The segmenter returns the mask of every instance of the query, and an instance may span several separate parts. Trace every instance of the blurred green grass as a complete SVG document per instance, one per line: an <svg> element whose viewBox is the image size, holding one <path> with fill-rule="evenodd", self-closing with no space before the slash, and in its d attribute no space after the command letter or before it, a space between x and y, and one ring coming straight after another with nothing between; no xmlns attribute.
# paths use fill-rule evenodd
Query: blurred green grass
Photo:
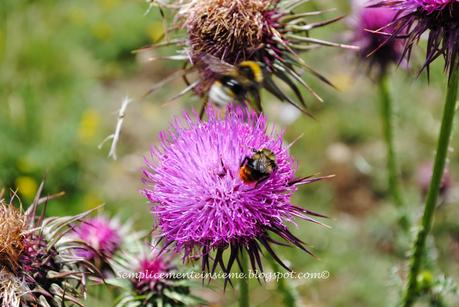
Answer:
<svg viewBox="0 0 459 307"><path fill-rule="evenodd" d="M0 104L0 186L17 189L25 201L30 201L40 181L45 177L47 194L65 190L66 196L49 206L49 214L72 214L106 203L105 210L138 220L137 227L149 229L152 223L145 200L139 195L142 160L151 145L157 141L157 133L167 127L169 119L186 109L199 108L198 99L188 97L165 107L161 104L184 87L179 79L143 103L135 102L129 107L119 149L119 161L107 159L108 145L99 150L96 146L114 130L117 109L125 95L136 97L144 93L153 82L173 72L177 65L163 62L147 63L130 51L148 44L162 36L163 26L157 9L145 16L147 5L142 1L100 0L62 1L3 0L0 4ZM307 54L304 58L338 85L339 91L328 88L310 76L304 76L327 102L322 105L309 97L309 104L317 120L301 118L293 122L286 131L286 140L291 141L304 134L291 149L299 164L298 174L336 173L335 179L300 189L294 199L296 203L327 215L331 229L300 222L294 232L312 246L317 258L313 258L294 249L280 248L282 254L297 272L330 272L330 279L292 281L304 306L394 306L398 293L395 269L403 268L404 257L394 236L395 213L391 206L385 185L385 160L374 87L348 51L324 48ZM441 60L434 65L429 84L424 74L415 80L416 69L422 58L420 50L410 70L395 69L391 84L397 111L397 147L409 209L414 219L419 217L422 199L414 183L417 168L423 162L432 159L439 122L444 87ZM459 259L459 237L457 196L439 210L434 231L437 241L435 252L442 270L456 278L459 274L456 263ZM272 282L261 288L255 281L251 283L253 305L280 304L281 300ZM214 290L203 294L218 307L235 305L233 290L223 293L221 284L215 283ZM346 23L325 28L314 35L343 41ZM269 118L282 124L278 116L279 104L265 94L268 104L267 110ZM321 7L338 7L340 13L347 13L349 8L345 1L329 1L315 3ZM459 166L457 151L450 153L449 168L454 178ZM108 300L107 293L100 298L92 298L87 306L95 306ZM452 306L459 303L457 299L451 299ZM457 144L457 132L452 143Z"/></svg>

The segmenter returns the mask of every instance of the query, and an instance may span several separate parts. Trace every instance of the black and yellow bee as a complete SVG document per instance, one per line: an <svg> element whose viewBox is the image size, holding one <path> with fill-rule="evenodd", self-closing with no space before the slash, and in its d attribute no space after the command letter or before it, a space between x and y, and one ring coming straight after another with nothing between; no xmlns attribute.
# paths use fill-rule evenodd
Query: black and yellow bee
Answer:
<svg viewBox="0 0 459 307"><path fill-rule="evenodd" d="M220 106L224 106L234 101L250 104L258 113L262 112L262 108L260 94L260 89L264 88L278 98L279 100L288 102L293 105L305 114L310 114L304 108L299 106L285 94L281 91L273 81L270 74L265 68L263 64L255 61L243 61L234 66L211 55L204 55L202 59L209 69L219 76L209 89L208 100L204 106L204 109L208 101ZM302 96L298 93L296 93L300 100L301 105L305 106ZM283 80L289 84L289 80Z"/></svg>
<svg viewBox="0 0 459 307"><path fill-rule="evenodd" d="M259 183L265 180L277 169L276 158L275 154L271 150L264 148L260 150L254 150L254 154L250 157L246 156L241 163L239 173L241 179L245 184Z"/></svg>
<svg viewBox="0 0 459 307"><path fill-rule="evenodd" d="M209 91L208 97L209 101L219 106L223 106L236 101L244 103L249 102L249 96L254 99L253 106L257 112L262 112L259 91L262 86L264 78L264 74L262 66L258 63L254 61L243 61L234 66L209 55L207 55L202 58L209 68L209 69L219 75L217 79L212 85Z"/></svg>

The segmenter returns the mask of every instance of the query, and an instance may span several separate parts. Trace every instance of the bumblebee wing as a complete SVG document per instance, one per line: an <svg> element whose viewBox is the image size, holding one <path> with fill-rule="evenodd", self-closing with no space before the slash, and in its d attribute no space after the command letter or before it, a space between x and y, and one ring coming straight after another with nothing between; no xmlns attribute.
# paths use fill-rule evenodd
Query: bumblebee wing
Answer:
<svg viewBox="0 0 459 307"><path fill-rule="evenodd" d="M289 103L300 111L304 114L310 117L314 118L314 116L304 108L296 104L292 99L282 92L282 91L275 83L270 76L266 75L263 82L263 87L272 94L280 100L280 101Z"/></svg>
<svg viewBox="0 0 459 307"><path fill-rule="evenodd" d="M209 68L211 70L215 73L222 75L234 75L236 72L236 67L216 57L209 54L206 54L202 56L202 60Z"/></svg>

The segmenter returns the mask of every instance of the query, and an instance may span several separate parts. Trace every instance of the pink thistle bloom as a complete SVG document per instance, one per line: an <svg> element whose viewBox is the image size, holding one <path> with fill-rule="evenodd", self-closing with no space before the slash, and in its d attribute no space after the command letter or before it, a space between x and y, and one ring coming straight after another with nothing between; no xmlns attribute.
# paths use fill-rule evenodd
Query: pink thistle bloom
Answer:
<svg viewBox="0 0 459 307"><path fill-rule="evenodd" d="M262 268L260 257L261 245L282 265L287 268L272 250L271 243L280 243L269 237L272 233L308 252L301 241L288 230L286 223L293 222L296 217L316 222L310 215L322 216L294 205L289 201L299 185L313 182L323 178L295 178L296 163L289 153L289 146L283 144L282 134L274 133L274 129L268 129L265 117L254 112L230 107L224 117L211 108L207 110L208 122L200 122L198 117L185 115L182 121L176 120L169 131L161 133L161 145L151 150L151 160L146 161L147 167L144 171L144 182L146 186L143 192L152 204L151 208L161 232L161 236L165 243L164 249L173 244L176 252L184 251L184 259L202 257L202 269L209 269L209 253L216 251L213 269L219 264L224 271L229 271L235 260L239 260L239 251L247 250L253 269ZM275 156L276 169L264 180L250 184L243 181L240 175L241 164L248 157L252 157L255 151L268 148ZM222 257L223 251L228 248L232 249L226 266Z"/></svg>
<svg viewBox="0 0 459 307"><path fill-rule="evenodd" d="M88 260L92 260L98 256L99 254L107 258L111 258L119 247L121 242L121 237L116 225L111 221L105 217L88 218L74 229L75 235L82 241L86 242L92 249L77 249L76 252L77 255Z"/></svg>
<svg viewBox="0 0 459 307"><path fill-rule="evenodd" d="M120 296L118 306L184 306L197 305L204 302L191 294L189 281L184 278L185 274L176 270L178 269L173 263L172 257L165 257L156 249L150 250L151 246L144 246L143 250L138 250L134 253L125 253L126 258L119 262L125 265L119 268L127 273L131 274L130 284Z"/></svg>
<svg viewBox="0 0 459 307"><path fill-rule="evenodd" d="M374 7L385 7L396 11L396 18L387 26L393 28L392 35L385 41L390 42L402 36L406 38L403 53L404 58L409 59L413 48L425 32L428 32L427 49L427 53L425 62L422 68L428 68L435 59L441 56L445 59L445 69L450 74L452 70L457 69L459 64L458 58L459 50L459 0L382 0L371 6Z"/></svg>
<svg viewBox="0 0 459 307"><path fill-rule="evenodd" d="M133 283L135 287L140 293L144 293L150 291L158 290L157 288L163 278L162 274L163 274L169 271L169 267L165 261L159 256L151 258L144 258L140 261L138 271L138 278L134 279Z"/></svg>
<svg viewBox="0 0 459 307"><path fill-rule="evenodd" d="M403 40L397 39L384 44L387 39L387 34L392 34L394 30L392 26L388 26L394 19L397 13L393 10L385 8L370 8L366 7L359 1L355 1L355 7L356 21L354 25L354 42L359 48L359 55L361 59L369 64L370 68L375 67L380 75L384 74L391 63L399 63L402 58L403 48ZM377 33L382 30L385 34Z"/></svg>

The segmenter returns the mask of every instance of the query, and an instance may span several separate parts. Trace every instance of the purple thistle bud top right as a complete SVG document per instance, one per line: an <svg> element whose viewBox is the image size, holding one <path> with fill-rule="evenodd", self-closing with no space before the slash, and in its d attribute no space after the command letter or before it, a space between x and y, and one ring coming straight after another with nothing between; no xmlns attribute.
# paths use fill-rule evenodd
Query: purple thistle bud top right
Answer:
<svg viewBox="0 0 459 307"><path fill-rule="evenodd" d="M409 60L413 47L419 40L424 33L428 32L426 59L422 69L428 69L431 63L439 57L445 58L445 70L450 74L454 69L458 69L459 39L459 0L384 0L375 3L370 7L384 7L392 9L396 12L394 19L387 27L393 27L394 31L387 40L388 43L401 36L406 37L404 46L403 57ZM380 32L384 32L383 28Z"/></svg>
<svg viewBox="0 0 459 307"><path fill-rule="evenodd" d="M390 64L396 64L401 62L403 51L403 39L395 39L385 43L387 39L387 34L392 34L394 29L386 25L390 24L396 15L396 11L386 8L371 8L365 7L367 1L353 0L354 8L353 7L355 21L353 25L354 31L354 36L353 40L355 45L359 46L359 57L364 63L368 64L370 72L374 72L381 76L385 74ZM384 33L377 33L382 29L384 29Z"/></svg>

